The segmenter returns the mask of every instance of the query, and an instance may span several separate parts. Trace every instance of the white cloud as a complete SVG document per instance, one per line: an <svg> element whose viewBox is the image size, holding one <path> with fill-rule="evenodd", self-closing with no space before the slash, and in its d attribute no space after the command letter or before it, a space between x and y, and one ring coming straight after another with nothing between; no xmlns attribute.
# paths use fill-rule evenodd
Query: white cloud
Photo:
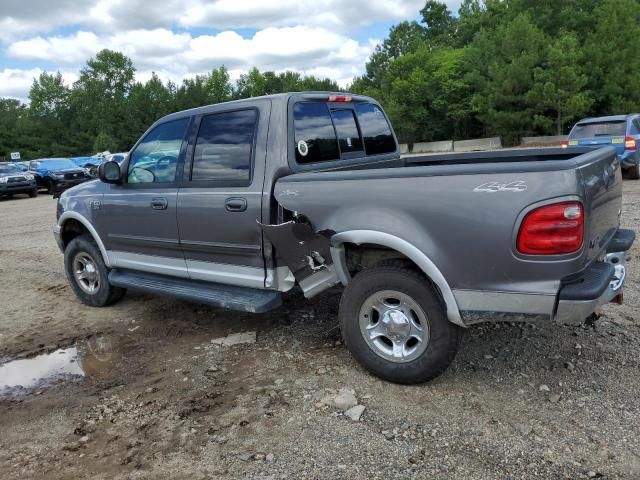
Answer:
<svg viewBox="0 0 640 480"><path fill-rule="evenodd" d="M39 68L27 69L13 69L7 68L0 71L0 98L6 97L19 99L23 101L27 101L28 93L34 79L39 77L43 70ZM61 73L66 84L70 85L77 80L77 73L63 70ZM51 74L56 72L47 72Z"/></svg>
<svg viewBox="0 0 640 480"><path fill-rule="evenodd" d="M36 37L11 43L6 51L10 57L20 60L41 61L70 68L83 63L103 48L120 51L132 58L134 64L140 71L138 78L144 80L155 70L162 79L177 80L224 65L232 71L244 72L254 66L262 70L282 71L286 69L321 76L328 76L345 84L361 71L374 45L370 43L362 44L344 35L317 27L295 26L297 27L269 28L259 31L252 38L245 38L233 31L227 31L214 35L204 35L193 37L188 33L175 33L166 29L119 31L111 35L100 36L92 32L80 31L68 36Z"/></svg>

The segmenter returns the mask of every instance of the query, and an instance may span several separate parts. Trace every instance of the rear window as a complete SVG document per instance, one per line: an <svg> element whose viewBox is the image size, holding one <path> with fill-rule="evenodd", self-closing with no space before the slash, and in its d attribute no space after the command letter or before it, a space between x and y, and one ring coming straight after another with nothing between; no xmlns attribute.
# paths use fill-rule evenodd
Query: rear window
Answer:
<svg viewBox="0 0 640 480"><path fill-rule="evenodd" d="M196 143L192 175L192 181L229 180L248 182L250 178L251 161L255 130L257 119L257 110L247 110L221 113L206 116L202 119Z"/></svg>
<svg viewBox="0 0 640 480"><path fill-rule="evenodd" d="M354 111L350 109L338 109L331 112L336 131L338 137L340 152L344 154L356 152L362 152L363 148L354 113Z"/></svg>
<svg viewBox="0 0 640 480"><path fill-rule="evenodd" d="M577 124L574 128L569 137L576 139L585 138L590 138L602 136L625 136L626 132L626 121L609 121L607 122L587 123Z"/></svg>
<svg viewBox="0 0 640 480"><path fill-rule="evenodd" d="M390 127L383 112L378 106L367 103L356 104L355 108L360 124L362 134L364 138L364 144L367 155L373 155L396 152L396 144Z"/></svg>
<svg viewBox="0 0 640 480"><path fill-rule="evenodd" d="M294 107L294 118L296 153L296 161L300 164L304 164L336 160L340 159L336 134L327 104L320 102L297 103Z"/></svg>

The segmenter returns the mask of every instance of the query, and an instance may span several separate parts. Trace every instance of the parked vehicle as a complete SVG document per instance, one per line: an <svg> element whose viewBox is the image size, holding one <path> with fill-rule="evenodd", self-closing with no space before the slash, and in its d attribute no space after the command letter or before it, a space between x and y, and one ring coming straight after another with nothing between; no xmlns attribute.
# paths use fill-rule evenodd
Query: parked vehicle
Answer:
<svg viewBox="0 0 640 480"><path fill-rule="evenodd" d="M627 172L629 177L633 179L640 179L640 151L639 147L640 137L640 114L632 114L630 115L622 115L588 118L579 121L572 129L567 140L562 143L564 147L592 147L613 146L620 158L622 169Z"/></svg>
<svg viewBox="0 0 640 480"><path fill-rule="evenodd" d="M31 197L37 196L37 191L36 182L34 176L29 173L25 173L19 170L15 164L7 163L0 163L0 197L5 196L10 197L16 194L27 194Z"/></svg>
<svg viewBox="0 0 640 480"><path fill-rule="evenodd" d="M614 149L548 149L400 157L397 141L382 107L372 98L330 93L296 93L241 100L172 114L156 122L135 145L124 163L106 162L99 167L100 182L87 183L65 192L58 201L58 220L54 230L71 288L84 304L103 307L119 300L128 288L227 308L258 313L279 307L282 295L297 284L309 299L340 283L344 287L339 313L345 343L356 359L374 374L399 383L423 382L442 374L454 358L463 329L479 322L497 320L537 320L581 323L603 303L622 300L626 254L636 235L619 227L622 189L620 164Z"/></svg>
<svg viewBox="0 0 640 480"><path fill-rule="evenodd" d="M35 176L38 187L46 189L48 193L53 194L59 193L70 187L80 184L90 179L83 168L78 166L71 159L58 158L42 159L30 161L29 172Z"/></svg>
<svg viewBox="0 0 640 480"><path fill-rule="evenodd" d="M21 172L27 172L28 170L28 162L9 162L9 164L14 166Z"/></svg>
<svg viewBox="0 0 640 480"><path fill-rule="evenodd" d="M70 158L76 165L83 168L87 176L94 178L97 176L97 167L104 161L100 158L96 157L73 157L75 158Z"/></svg>
<svg viewBox="0 0 640 480"><path fill-rule="evenodd" d="M129 152L124 152L120 153L117 153L106 155L104 159L106 161L114 161L120 164L125 160L128 153Z"/></svg>

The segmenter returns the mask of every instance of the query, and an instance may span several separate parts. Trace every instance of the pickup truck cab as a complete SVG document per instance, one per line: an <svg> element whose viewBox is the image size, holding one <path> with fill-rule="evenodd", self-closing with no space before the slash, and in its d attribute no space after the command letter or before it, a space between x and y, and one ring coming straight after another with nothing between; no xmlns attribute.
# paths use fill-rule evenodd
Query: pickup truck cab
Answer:
<svg viewBox="0 0 640 480"><path fill-rule="evenodd" d="M99 179L68 190L59 197L54 235L64 256L65 271L72 288L82 303L99 307L115 303L129 288L227 308L259 313L279 307L282 295L298 286L309 299L336 285L344 288L339 313L344 342L355 357L372 373L398 383L424 382L444 372L454 357L463 329L479 322L501 320L581 322L605 303L622 300L626 254L636 235L619 227L622 189L620 163L614 149L549 149L401 157L395 135L381 105L365 96L321 92L283 94L224 103L171 114L157 121L134 146L123 163L108 161L99 167Z"/></svg>

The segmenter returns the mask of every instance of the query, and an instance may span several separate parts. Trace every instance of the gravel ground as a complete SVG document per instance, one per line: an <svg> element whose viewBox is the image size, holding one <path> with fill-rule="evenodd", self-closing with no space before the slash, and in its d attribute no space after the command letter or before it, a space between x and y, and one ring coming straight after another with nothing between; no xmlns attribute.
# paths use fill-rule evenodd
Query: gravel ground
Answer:
<svg viewBox="0 0 640 480"><path fill-rule="evenodd" d="M3 479L24 478L150 478L362 479L391 478L640 478L640 403L638 399L640 332L635 318L639 309L637 246L631 251L624 306L609 305L595 325L576 327L548 324L491 324L468 329L455 362L444 376L426 385L407 387L379 381L360 368L341 344L336 318L339 292L331 292L307 304L299 294L288 297L283 307L264 316L239 314L168 299L131 294L109 309L91 309L78 303L66 283L59 254L51 234L56 202L49 197L0 200L0 285L0 363L75 347L85 377L67 376L28 389L10 389L0 400L0 475ZM623 226L639 229L640 182L625 181ZM255 343L249 338L232 336L242 332L256 332ZM232 345L234 338L251 342ZM230 335L225 343L211 341ZM343 412L355 403L363 407Z"/></svg>

